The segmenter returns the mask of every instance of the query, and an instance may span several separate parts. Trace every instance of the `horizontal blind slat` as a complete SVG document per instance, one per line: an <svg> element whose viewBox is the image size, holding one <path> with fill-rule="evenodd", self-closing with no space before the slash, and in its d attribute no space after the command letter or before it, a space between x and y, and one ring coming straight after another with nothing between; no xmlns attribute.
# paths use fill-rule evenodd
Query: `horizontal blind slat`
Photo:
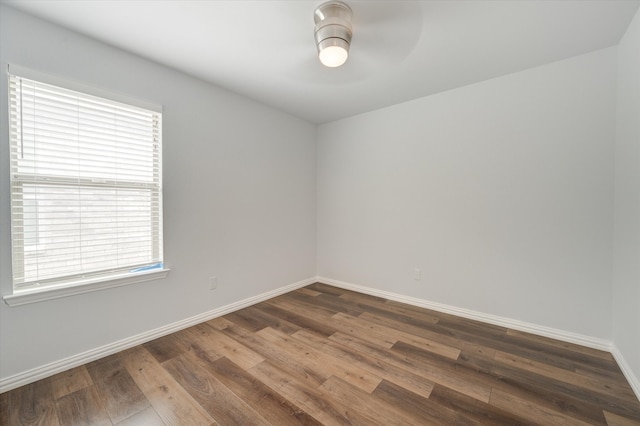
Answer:
<svg viewBox="0 0 640 426"><path fill-rule="evenodd" d="M53 284L88 275L109 273L162 262L161 127L161 113L151 111L10 75L9 91L11 154L11 195L12 237L14 252L14 284L17 289L44 283Z"/></svg>

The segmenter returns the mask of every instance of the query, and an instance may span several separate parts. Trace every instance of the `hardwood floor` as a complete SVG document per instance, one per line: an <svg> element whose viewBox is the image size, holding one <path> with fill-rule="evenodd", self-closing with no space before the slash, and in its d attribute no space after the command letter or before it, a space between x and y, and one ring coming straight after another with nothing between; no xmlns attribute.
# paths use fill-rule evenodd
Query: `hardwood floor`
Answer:
<svg viewBox="0 0 640 426"><path fill-rule="evenodd" d="M609 353L494 326L320 284L314 284L0 395L0 422L4 425L278 425L421 425L478 424L501 425L530 424L553 425L640 425L640 403Z"/></svg>

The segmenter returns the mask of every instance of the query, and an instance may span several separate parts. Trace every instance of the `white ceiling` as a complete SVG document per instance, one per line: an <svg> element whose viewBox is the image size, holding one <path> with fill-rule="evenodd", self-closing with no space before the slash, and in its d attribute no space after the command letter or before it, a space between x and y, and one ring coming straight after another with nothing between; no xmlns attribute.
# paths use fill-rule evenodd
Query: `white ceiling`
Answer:
<svg viewBox="0 0 640 426"><path fill-rule="evenodd" d="M640 5L639 0L520 0L368 1L344 0L352 7L354 32L350 58L344 66L331 70L318 63L313 34L313 11L324 0L258 1L185 0L2 0L3 3L257 100L315 123L322 123L473 83L617 44Z"/></svg>

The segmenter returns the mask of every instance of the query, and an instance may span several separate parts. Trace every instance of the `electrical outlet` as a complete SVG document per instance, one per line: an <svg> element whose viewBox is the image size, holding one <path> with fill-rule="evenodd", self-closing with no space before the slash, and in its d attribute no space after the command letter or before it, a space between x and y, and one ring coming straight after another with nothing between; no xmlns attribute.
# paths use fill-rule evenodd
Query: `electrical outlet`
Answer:
<svg viewBox="0 0 640 426"><path fill-rule="evenodd" d="M216 276L212 276L211 278L210 276L210 290L214 290L217 289L218 284Z"/></svg>
<svg viewBox="0 0 640 426"><path fill-rule="evenodd" d="M417 281L421 280L421 269L417 268L415 268L414 271L414 280L418 280Z"/></svg>

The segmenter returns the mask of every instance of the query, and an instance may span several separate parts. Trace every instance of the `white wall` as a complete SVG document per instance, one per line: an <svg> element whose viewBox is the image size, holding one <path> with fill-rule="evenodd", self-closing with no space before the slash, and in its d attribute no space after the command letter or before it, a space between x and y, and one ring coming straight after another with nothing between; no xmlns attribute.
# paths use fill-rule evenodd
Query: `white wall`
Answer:
<svg viewBox="0 0 640 426"><path fill-rule="evenodd" d="M172 270L166 279L12 308L0 302L0 378L4 378L265 292L315 276L315 126L247 99L18 12L0 5L1 132L0 145L0 286L2 295L11 294L10 230L6 66L11 63L109 90L122 93L163 105L165 261ZM208 290L208 278L211 274L218 276L219 288L215 291Z"/></svg>
<svg viewBox="0 0 640 426"><path fill-rule="evenodd" d="M611 295L613 195L613 164L615 129L616 49L611 48L319 126L318 137L318 274L324 277L602 339L611 340ZM414 281L414 268L422 269L422 280Z"/></svg>
<svg viewBox="0 0 640 426"><path fill-rule="evenodd" d="M623 356L636 378L636 392L640 392L640 11L635 17L618 47L617 134L615 156L615 211L614 236L613 322L613 342Z"/></svg>

